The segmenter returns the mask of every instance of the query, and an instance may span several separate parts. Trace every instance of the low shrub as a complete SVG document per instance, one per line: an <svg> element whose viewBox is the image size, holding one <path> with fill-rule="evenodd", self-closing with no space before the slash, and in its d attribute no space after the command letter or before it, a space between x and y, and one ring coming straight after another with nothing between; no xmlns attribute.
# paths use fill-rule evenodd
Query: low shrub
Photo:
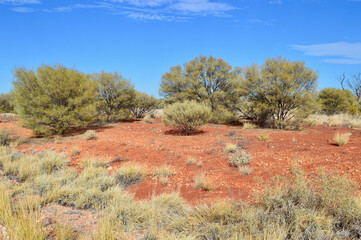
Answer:
<svg viewBox="0 0 361 240"><path fill-rule="evenodd" d="M191 135L196 132L197 128L207 123L210 118L211 114L211 109L207 106L201 103L198 103L194 101L186 101L182 102L177 102L171 105L165 106L163 113L163 122L168 126L173 126L177 128L182 132L187 135Z"/></svg>
<svg viewBox="0 0 361 240"><path fill-rule="evenodd" d="M239 150L239 149L229 158L229 162L231 166L239 167L240 166L248 165L253 158L247 151Z"/></svg>

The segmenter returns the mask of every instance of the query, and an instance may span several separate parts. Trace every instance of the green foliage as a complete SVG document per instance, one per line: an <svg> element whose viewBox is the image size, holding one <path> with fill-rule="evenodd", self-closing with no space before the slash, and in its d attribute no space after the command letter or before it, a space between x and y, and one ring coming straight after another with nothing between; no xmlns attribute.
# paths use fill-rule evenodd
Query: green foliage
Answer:
<svg viewBox="0 0 361 240"><path fill-rule="evenodd" d="M130 108L131 113L137 118L142 118L153 110L157 109L159 103L158 99L151 95L137 91L135 91L135 98L134 103Z"/></svg>
<svg viewBox="0 0 361 240"><path fill-rule="evenodd" d="M352 93L352 92L348 90L344 90L333 88L326 88L322 90L321 90L319 94L319 100L321 104L321 111L326 114L328 115L332 115L340 113L344 113L346 112L352 107L356 104L356 98Z"/></svg>
<svg viewBox="0 0 361 240"><path fill-rule="evenodd" d="M12 92L8 93L4 93L6 94L1 93L0 96L0 113L13 113L14 111L14 97Z"/></svg>
<svg viewBox="0 0 361 240"><path fill-rule="evenodd" d="M164 108L163 116L163 120L166 125L174 126L180 130L187 135L191 135L195 132L197 128L203 125L208 122L209 118L210 118L211 112L210 108L205 105L201 103L198 103L194 101L185 101L183 102L179 102L169 105Z"/></svg>
<svg viewBox="0 0 361 240"><path fill-rule="evenodd" d="M211 107L212 112L219 111L224 111L232 109L234 105L238 100L240 95L239 81L237 81L238 69L232 70L232 66L230 65L221 58L201 56L189 62L185 63L183 67L179 65L171 67L170 71L163 75L160 90L160 94L165 97L168 103L173 103L179 101L192 100L205 103ZM214 117L213 121L224 121L224 119L218 119L223 115L216 113L217 116Z"/></svg>
<svg viewBox="0 0 361 240"><path fill-rule="evenodd" d="M21 67L15 69L14 91L16 110L20 117L24 120L27 127L34 130L35 134L42 135L47 135L55 133L64 134L69 127L80 127L85 125L94 118L94 104L95 88L89 76L74 69L67 68L61 65L57 65L51 66L47 65L43 65L38 68L36 72Z"/></svg>
<svg viewBox="0 0 361 240"><path fill-rule="evenodd" d="M244 116L253 119L260 123L265 123L268 119L274 127L283 128L292 119L303 119L314 110L315 102L315 93L317 82L318 74L311 69L305 66L305 62L292 62L287 59L279 58L271 58L266 60L264 64L260 66L254 65L243 68L242 86L244 93L242 100L238 108Z"/></svg>
<svg viewBox="0 0 361 240"><path fill-rule="evenodd" d="M94 77L98 85L97 108L99 115L105 116L107 121L111 121L116 120L120 118L129 117L130 114L128 109L134 105L134 101L136 96L134 86L119 73L107 73L103 71L99 74L95 74Z"/></svg>

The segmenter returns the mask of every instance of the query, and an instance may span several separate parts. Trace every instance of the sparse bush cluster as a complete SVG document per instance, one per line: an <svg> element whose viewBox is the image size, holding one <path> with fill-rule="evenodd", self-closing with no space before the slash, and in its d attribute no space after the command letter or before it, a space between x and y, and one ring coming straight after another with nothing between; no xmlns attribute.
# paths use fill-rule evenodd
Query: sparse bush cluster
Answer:
<svg viewBox="0 0 361 240"><path fill-rule="evenodd" d="M137 117L145 114L156 108L158 103L157 99L144 93L141 93L134 90L134 86L119 73L108 73L104 72L98 73L92 75L83 73L71 68L67 68L62 65L41 65L36 71L19 68L15 69L14 91L11 96L15 99L8 104L10 97L6 96L1 96L1 108L7 108L0 111L12 111L7 105L14 104L17 114L23 119L25 126L33 130L35 134L40 135L63 134L72 128L77 127L83 127L97 119L108 121L114 121L121 118L130 118L133 114Z"/></svg>

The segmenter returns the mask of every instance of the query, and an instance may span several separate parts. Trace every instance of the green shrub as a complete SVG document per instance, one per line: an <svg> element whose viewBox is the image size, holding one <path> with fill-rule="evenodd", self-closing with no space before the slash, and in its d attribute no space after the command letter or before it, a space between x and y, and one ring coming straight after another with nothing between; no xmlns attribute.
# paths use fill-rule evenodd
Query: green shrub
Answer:
<svg viewBox="0 0 361 240"><path fill-rule="evenodd" d="M321 111L326 114L328 115L332 115L340 113L343 113L347 112L349 108L356 104L356 97L350 92L352 91L333 88L326 88L322 90L321 90L319 94L319 100L321 104ZM357 107L356 108L358 111Z"/></svg>
<svg viewBox="0 0 361 240"><path fill-rule="evenodd" d="M242 151L244 150L237 149L237 151L229 158L229 162L231 166L239 167L240 166L248 165L253 158L247 151Z"/></svg>
<svg viewBox="0 0 361 240"><path fill-rule="evenodd" d="M203 104L192 101L186 101L182 102L178 102L168 106L164 108L163 116L163 120L166 125L174 126L187 135L191 135L195 132L197 128L207 123L210 117L211 112L210 108Z"/></svg>
<svg viewBox="0 0 361 240"><path fill-rule="evenodd" d="M12 92L10 93L4 93L6 94L1 93L0 96L0 113L13 113L14 111L14 97Z"/></svg>
<svg viewBox="0 0 361 240"><path fill-rule="evenodd" d="M74 69L67 68L61 65L53 65L55 66L44 65L38 67L36 72L22 68L15 69L14 93L15 101L15 108L18 114L28 128L33 129L35 134L43 135L58 134L63 134L71 127L83 127L93 119L95 112L94 102L95 98L95 86L89 76Z"/></svg>

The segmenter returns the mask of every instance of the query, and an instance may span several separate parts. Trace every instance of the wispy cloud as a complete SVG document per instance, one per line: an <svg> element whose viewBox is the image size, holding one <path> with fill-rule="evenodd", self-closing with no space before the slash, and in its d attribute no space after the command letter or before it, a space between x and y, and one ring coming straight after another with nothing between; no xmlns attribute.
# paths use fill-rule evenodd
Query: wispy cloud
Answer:
<svg viewBox="0 0 361 240"><path fill-rule="evenodd" d="M32 12L36 11L32 8L26 7L16 7L11 9L14 10L12 11L24 13Z"/></svg>
<svg viewBox="0 0 361 240"><path fill-rule="evenodd" d="M0 0L0 4L6 4L17 5L32 4L40 4L40 0Z"/></svg>
<svg viewBox="0 0 361 240"><path fill-rule="evenodd" d="M270 0L269 3L270 4L280 4L283 2L280 0Z"/></svg>
<svg viewBox="0 0 361 240"><path fill-rule="evenodd" d="M73 1L75 4L61 5L59 3L53 3L51 8L43 6L45 3L40 6L44 7L36 9L37 11L50 12L70 12L79 9L90 9L101 8L106 9L113 14L121 14L133 19L142 20L173 21L188 21L193 18L205 16L226 17L230 16L230 11L238 9L223 0L93 0L96 2L88 3L83 2L76 4L76 3L81 1ZM0 0L0 3L4 3L14 5L18 5L40 3L40 0ZM35 10L28 8L17 7L12 9L13 11L22 12L30 12Z"/></svg>
<svg viewBox="0 0 361 240"><path fill-rule="evenodd" d="M324 59L321 61L329 63L348 64L361 64L361 42L357 43L339 42L334 43L321 44L307 45L289 45L294 49L304 52L304 54L312 56L327 57L332 57L330 58Z"/></svg>
<svg viewBox="0 0 361 240"><path fill-rule="evenodd" d="M114 3L114 9L120 8L121 9L126 7L134 7L131 12L129 8L128 11L119 11L119 13L127 14L128 17L136 19L145 20L170 20L183 21L190 18L196 16L228 16L227 12L237 9L226 2L221 1L201 0L108 0L108 2Z"/></svg>

